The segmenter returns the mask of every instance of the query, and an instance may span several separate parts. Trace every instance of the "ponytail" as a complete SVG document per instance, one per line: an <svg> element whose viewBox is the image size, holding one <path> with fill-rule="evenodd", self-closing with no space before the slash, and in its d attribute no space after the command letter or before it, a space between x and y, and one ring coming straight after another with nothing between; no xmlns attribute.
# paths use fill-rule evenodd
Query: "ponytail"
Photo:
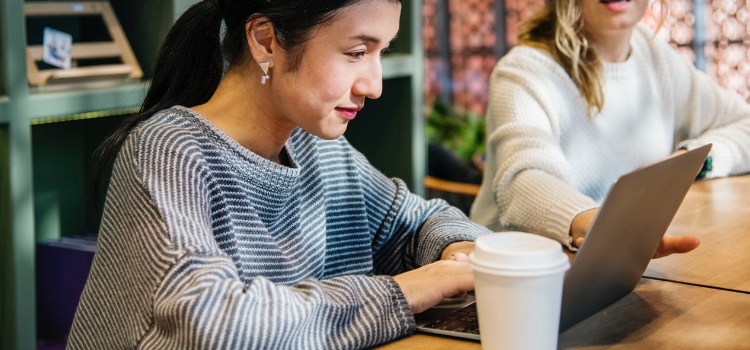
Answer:
<svg viewBox="0 0 750 350"><path fill-rule="evenodd" d="M217 1L199 1L188 9L173 25L160 48L154 68L154 75L139 113L128 118L96 151L96 162L93 169L94 181L94 201L98 208L106 169L111 165L113 158L130 132L140 123L161 110L176 105L184 105L190 107L202 104L208 101L216 90L223 75L223 57L221 51L221 37L220 30L222 19L222 11Z"/></svg>
<svg viewBox="0 0 750 350"><path fill-rule="evenodd" d="M223 61L221 53L221 46L220 27L222 19L220 10L215 8L211 1L201 1L191 7L178 19L169 32L159 52L154 69L154 77L143 104L142 113L150 115L162 109L168 108L178 104L191 107L207 102L216 90L221 79L223 71Z"/></svg>

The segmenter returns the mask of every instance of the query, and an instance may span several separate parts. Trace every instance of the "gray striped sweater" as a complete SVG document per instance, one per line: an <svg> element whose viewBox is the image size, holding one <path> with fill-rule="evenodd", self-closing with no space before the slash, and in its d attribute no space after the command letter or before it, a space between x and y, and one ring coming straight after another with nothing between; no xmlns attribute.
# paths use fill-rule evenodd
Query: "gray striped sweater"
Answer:
<svg viewBox="0 0 750 350"><path fill-rule="evenodd" d="M426 201L411 193L401 180L387 178L371 166L344 138L325 141L298 129L285 145L292 167L280 166L248 151L189 108L177 107L160 112L133 130L118 154L106 199L95 260L75 317L67 348L72 349L341 349L370 347L414 331L414 319L393 275L437 260L444 247L455 241L470 240L489 231L469 221L460 211L439 200Z"/></svg>

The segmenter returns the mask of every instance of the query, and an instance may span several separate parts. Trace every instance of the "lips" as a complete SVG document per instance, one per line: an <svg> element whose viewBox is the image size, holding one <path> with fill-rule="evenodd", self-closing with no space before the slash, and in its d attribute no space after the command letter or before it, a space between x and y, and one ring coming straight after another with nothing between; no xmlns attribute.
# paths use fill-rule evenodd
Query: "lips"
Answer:
<svg viewBox="0 0 750 350"><path fill-rule="evenodd" d="M335 108L335 110L340 113L343 117L349 120L353 120L356 116L357 112L362 108L341 108Z"/></svg>
<svg viewBox="0 0 750 350"><path fill-rule="evenodd" d="M617 13L624 12L628 10L631 6L631 0L599 0L600 3L610 11Z"/></svg>

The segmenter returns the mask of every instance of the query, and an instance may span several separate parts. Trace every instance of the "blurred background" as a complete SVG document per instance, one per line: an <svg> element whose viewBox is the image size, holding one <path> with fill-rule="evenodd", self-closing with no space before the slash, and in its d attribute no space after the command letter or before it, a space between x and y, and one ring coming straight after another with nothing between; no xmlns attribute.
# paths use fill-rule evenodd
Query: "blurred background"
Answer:
<svg viewBox="0 0 750 350"><path fill-rule="evenodd" d="M457 182L479 183L480 179L474 172L482 170L477 165L484 150L484 131L483 118L487 105L489 76L497 60L516 44L517 28L522 21L544 6L544 0L425 0L423 4L424 80L424 96L427 140L430 145L428 152L428 175ZM750 9L750 2L735 0L670 0L670 13L658 30L658 37L668 42L697 67L706 72L721 85L737 92L746 99L750 99ZM471 195L445 195L446 191L428 187L428 196L442 197L465 209L470 203ZM656 30L658 24L659 3L654 3L643 21Z"/></svg>

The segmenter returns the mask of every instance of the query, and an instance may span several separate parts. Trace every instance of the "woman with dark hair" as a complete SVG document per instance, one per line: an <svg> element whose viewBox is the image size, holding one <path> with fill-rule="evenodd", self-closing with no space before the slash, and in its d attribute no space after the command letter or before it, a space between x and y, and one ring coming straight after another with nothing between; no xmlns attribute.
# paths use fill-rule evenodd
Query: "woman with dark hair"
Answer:
<svg viewBox="0 0 750 350"><path fill-rule="evenodd" d="M386 178L341 136L368 98L379 98L382 88L381 55L398 31L401 2L395 0L300 1L205 0L188 9L173 26L159 54L152 83L140 113L109 138L102 151L101 166L116 154L105 203L95 260L75 318L68 349L298 348L305 349L366 348L413 332L416 314L448 297L473 290L473 275L466 261L476 236L489 232L443 201L426 201L411 193L402 180Z"/></svg>
<svg viewBox="0 0 750 350"><path fill-rule="evenodd" d="M519 37L519 44L498 62L491 76L489 105L487 115L487 155L483 183L471 211L471 218L495 230L512 228L548 236L575 249L591 225L600 205L611 185L619 176L679 152L713 142L712 155L706 162L701 176L708 178L750 172L750 105L737 94L720 87L704 73L699 71L666 43L658 39L650 28L641 22L651 3L661 7L653 12L666 14L669 0L548 0L544 9L526 22ZM654 257L691 251L699 245L697 237L665 235Z"/></svg>

